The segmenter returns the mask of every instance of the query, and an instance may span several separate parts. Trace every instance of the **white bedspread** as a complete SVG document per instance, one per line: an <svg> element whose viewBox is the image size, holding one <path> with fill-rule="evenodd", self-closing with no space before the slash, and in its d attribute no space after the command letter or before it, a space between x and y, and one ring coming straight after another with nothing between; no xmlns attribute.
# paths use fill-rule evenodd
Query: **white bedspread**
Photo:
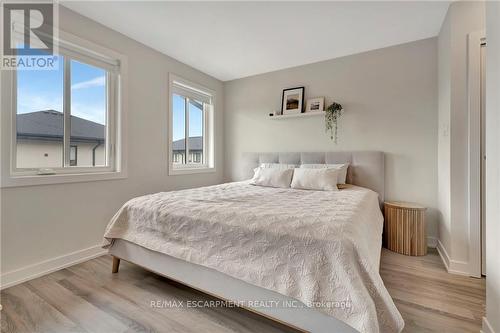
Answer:
<svg viewBox="0 0 500 333"><path fill-rule="evenodd" d="M362 332L401 332L404 323L384 285L378 272L383 222L376 193L367 189L354 186L335 192L269 188L250 185L245 181L187 190L157 193L132 199L119 210L105 229L105 246L109 246L114 238L120 238L171 256L211 268L247 282L297 299L345 322ZM331 305L343 301L349 301L351 307L339 308Z"/></svg>

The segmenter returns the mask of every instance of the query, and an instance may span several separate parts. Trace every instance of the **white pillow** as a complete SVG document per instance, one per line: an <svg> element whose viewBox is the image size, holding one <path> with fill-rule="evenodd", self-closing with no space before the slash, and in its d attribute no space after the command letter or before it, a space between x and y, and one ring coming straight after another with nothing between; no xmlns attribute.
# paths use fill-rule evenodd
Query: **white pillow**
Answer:
<svg viewBox="0 0 500 333"><path fill-rule="evenodd" d="M272 187L289 188L291 182L294 169L289 169L267 168L261 167L254 169L255 173L250 183L250 184L254 185Z"/></svg>
<svg viewBox="0 0 500 333"><path fill-rule="evenodd" d="M293 169L297 167L297 165L291 164L272 163L263 163L259 166L262 168L270 168L285 169Z"/></svg>
<svg viewBox="0 0 500 333"><path fill-rule="evenodd" d="M338 181L337 179L338 184L346 184L347 170L348 172L349 163L344 163L346 164L303 164L299 167L302 168L317 169L328 168L333 169L337 169L339 170L338 179Z"/></svg>
<svg viewBox="0 0 500 333"><path fill-rule="evenodd" d="M297 189L321 190L330 191L338 191L337 185L337 181L339 170L332 168L298 168L294 170L293 177L291 184L291 187Z"/></svg>

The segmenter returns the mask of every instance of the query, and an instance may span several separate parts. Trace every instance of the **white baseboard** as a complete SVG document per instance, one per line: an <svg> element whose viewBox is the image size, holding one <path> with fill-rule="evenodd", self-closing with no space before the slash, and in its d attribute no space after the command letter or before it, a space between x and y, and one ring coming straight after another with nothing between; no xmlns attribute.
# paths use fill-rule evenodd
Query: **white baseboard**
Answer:
<svg viewBox="0 0 500 333"><path fill-rule="evenodd" d="M97 245L95 246L77 251L61 256L47 260L12 271L4 273L0 275L0 290L4 289L53 272L103 255L108 252L100 246L102 245Z"/></svg>
<svg viewBox="0 0 500 333"><path fill-rule="evenodd" d="M482 324L482 326L481 333L495 333L495 332L492 327L489 323L488 319L485 317L483 317Z"/></svg>
<svg viewBox="0 0 500 333"><path fill-rule="evenodd" d="M470 276L469 270L469 266L468 262L453 260L451 259L442 243L441 243L439 239L437 241L437 250L448 272L448 273L460 275Z"/></svg>
<svg viewBox="0 0 500 333"><path fill-rule="evenodd" d="M435 248L437 247L437 243L438 239L437 238L432 236L428 236L427 239L427 246L431 248Z"/></svg>

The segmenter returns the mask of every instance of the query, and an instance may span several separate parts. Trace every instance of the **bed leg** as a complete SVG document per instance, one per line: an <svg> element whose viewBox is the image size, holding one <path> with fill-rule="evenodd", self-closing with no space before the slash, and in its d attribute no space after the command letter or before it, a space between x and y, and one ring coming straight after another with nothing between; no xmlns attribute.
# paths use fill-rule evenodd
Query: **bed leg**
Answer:
<svg viewBox="0 0 500 333"><path fill-rule="evenodd" d="M113 256L112 271L112 273L117 273L119 269L120 260L121 259Z"/></svg>

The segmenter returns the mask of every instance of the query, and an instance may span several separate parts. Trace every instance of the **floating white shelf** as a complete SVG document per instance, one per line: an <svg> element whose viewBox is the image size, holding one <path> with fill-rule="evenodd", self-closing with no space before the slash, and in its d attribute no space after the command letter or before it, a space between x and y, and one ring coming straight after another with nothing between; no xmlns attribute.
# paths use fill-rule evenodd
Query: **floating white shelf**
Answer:
<svg viewBox="0 0 500 333"><path fill-rule="evenodd" d="M296 114L282 115L269 116L269 119L276 120L293 118L306 117L318 116L325 115L325 111L320 111L316 112L309 112Z"/></svg>

